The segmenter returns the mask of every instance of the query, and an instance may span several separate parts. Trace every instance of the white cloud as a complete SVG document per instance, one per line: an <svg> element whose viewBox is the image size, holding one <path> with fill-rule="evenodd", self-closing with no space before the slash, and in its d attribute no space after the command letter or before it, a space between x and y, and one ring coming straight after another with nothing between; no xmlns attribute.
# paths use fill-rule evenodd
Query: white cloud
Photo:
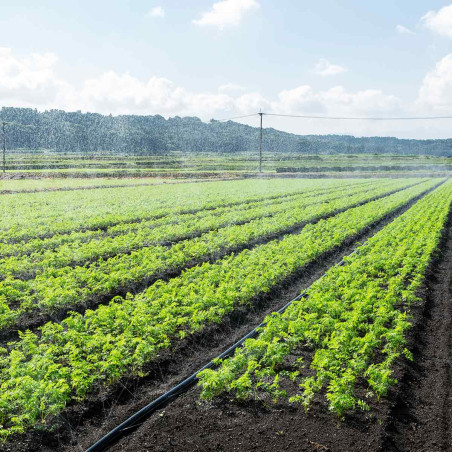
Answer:
<svg viewBox="0 0 452 452"><path fill-rule="evenodd" d="M158 6L151 8L149 12L147 13L147 17L156 18L163 18L165 15L165 11L161 6Z"/></svg>
<svg viewBox="0 0 452 452"><path fill-rule="evenodd" d="M272 104L272 108L276 111L285 113L298 114L322 114L339 116L343 115L350 116L355 116L378 115L394 113L400 109L401 103L399 99L395 96L386 94L380 90L371 89L354 92L348 92L343 86L338 86L322 91L315 91L310 85L304 85L294 89L281 91L278 96L278 100Z"/></svg>
<svg viewBox="0 0 452 452"><path fill-rule="evenodd" d="M57 57L53 53L35 54L25 58L14 58L11 49L2 47L0 50L0 73L1 83L3 87L13 90L23 88L32 90L37 89L41 86L46 84L52 77L52 68L57 61Z"/></svg>
<svg viewBox="0 0 452 452"><path fill-rule="evenodd" d="M235 110L241 114L248 114L249 112L254 113L260 111L260 109L269 111L271 108L271 101L267 99L259 93L255 92L246 93L236 98L232 98L231 100Z"/></svg>
<svg viewBox="0 0 452 452"><path fill-rule="evenodd" d="M317 94L310 85L303 85L293 89L281 91L278 95L278 100L272 104L272 108L275 112L295 114L306 113L323 113L325 109L320 100Z"/></svg>
<svg viewBox="0 0 452 452"><path fill-rule="evenodd" d="M316 91L310 86L306 85L288 90L282 90L274 100L267 98L256 92L227 92L219 90L215 92L193 92L177 85L168 79L153 77L146 81L142 81L128 74L121 75L114 72L107 72L98 77L85 82L80 92L81 109L117 114L126 113L174 115L195 115L205 119L217 116L224 116L229 113L248 114L260 110L287 113L302 113L360 115L386 114L398 110L400 102L395 96L388 95L379 90L366 90L350 93L340 86L323 91Z"/></svg>
<svg viewBox="0 0 452 452"><path fill-rule="evenodd" d="M142 80L129 73L105 72L81 82L80 86L75 86L58 76L57 70L58 58L52 53L46 53L16 56L10 48L0 48L0 106L31 107L41 109L57 108L72 111L77 110L97 112L105 114L135 114L173 116L198 116L205 120L248 114L260 111L306 115L351 116L393 116L443 114L452 112L452 53L440 60L425 77L417 97L410 102L403 102L397 97L378 89L348 90L342 86L334 86L328 89L320 90L304 83L289 89L282 89L272 98L230 83L211 91L194 91L165 78L153 76ZM266 126L271 126L298 133L345 133L367 135L390 135L425 138L439 136L450 136L450 123L426 122L416 122L416 127L411 123L399 122L329 121L279 119L267 117ZM255 118L250 118L250 124L256 124Z"/></svg>
<svg viewBox="0 0 452 452"><path fill-rule="evenodd" d="M448 54L437 63L433 69L425 77L419 92L417 103L417 107L423 111L427 110L439 113L446 113L450 114L452 111L452 54Z"/></svg>
<svg viewBox="0 0 452 452"><path fill-rule="evenodd" d="M414 34L414 32L408 28L402 25L398 24L397 26L396 24L396 29L399 34L403 34L410 35Z"/></svg>
<svg viewBox="0 0 452 452"><path fill-rule="evenodd" d="M0 48L0 105L25 106L40 108L57 108L118 114L161 114L165 116L178 115L195 115L205 119L230 113L246 114L264 109L287 113L325 112L335 114L369 113L386 112L397 107L398 100L377 90L367 90L354 93L348 92L342 87L335 87L325 91L316 91L312 86L302 85L293 89L281 90L275 99L269 99L257 92L249 92L242 86L230 83L220 86L216 92L193 92L165 78L152 76L146 80L139 79L128 73L120 74L113 71L108 71L82 82L81 87L77 88L58 77L56 71L57 57L50 53L36 54L23 58L16 57L10 48Z"/></svg>
<svg viewBox="0 0 452 452"><path fill-rule="evenodd" d="M196 20L193 20L193 23L200 26L214 26L222 30L225 26L238 25L240 24L245 14L250 11L255 10L260 6L256 0L222 0L213 4L211 10L203 13L200 19Z"/></svg>
<svg viewBox="0 0 452 452"><path fill-rule="evenodd" d="M228 84L221 85L218 89L218 91L223 93L232 92L242 92L246 90L246 88L240 85L232 83L226 83Z"/></svg>
<svg viewBox="0 0 452 452"><path fill-rule="evenodd" d="M332 76L347 72L347 68L344 67L339 65L330 63L327 59L325 59L321 58L317 63L315 67L315 71L318 75L323 76Z"/></svg>
<svg viewBox="0 0 452 452"><path fill-rule="evenodd" d="M424 25L433 32L443 36L452 37L452 5L449 5L442 8L438 11L429 11L426 15L422 17L421 21Z"/></svg>
<svg viewBox="0 0 452 452"><path fill-rule="evenodd" d="M56 55L50 52L40 54L34 53L25 57L17 57L13 55L12 49L4 47L0 47L0 105L4 105L27 106L31 104L43 107L51 107L60 102L65 102L72 94L72 87L67 83L57 78L54 72L54 67L58 60Z"/></svg>
<svg viewBox="0 0 452 452"><path fill-rule="evenodd" d="M195 115L207 120L214 116L234 111L238 108L246 108L250 105L244 101L243 96L235 97L222 92L193 92L175 84L167 79L154 76L145 81L137 79L129 74L119 74L111 71L92 79L86 80L80 91L80 109L105 113L122 114L160 114L164 116L190 116Z"/></svg>

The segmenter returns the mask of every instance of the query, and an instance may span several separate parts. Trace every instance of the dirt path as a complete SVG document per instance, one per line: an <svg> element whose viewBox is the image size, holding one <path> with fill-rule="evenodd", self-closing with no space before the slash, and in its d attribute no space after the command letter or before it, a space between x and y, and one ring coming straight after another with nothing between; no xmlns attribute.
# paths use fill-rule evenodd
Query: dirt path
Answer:
<svg viewBox="0 0 452 452"><path fill-rule="evenodd" d="M413 338L414 362L408 365L397 402L392 413L392 420L387 429L387 436L383 443L383 450L391 452L437 452L452 451L452 228L449 223L448 234L443 247L443 252L429 279L427 297L423 314L419 321Z"/></svg>

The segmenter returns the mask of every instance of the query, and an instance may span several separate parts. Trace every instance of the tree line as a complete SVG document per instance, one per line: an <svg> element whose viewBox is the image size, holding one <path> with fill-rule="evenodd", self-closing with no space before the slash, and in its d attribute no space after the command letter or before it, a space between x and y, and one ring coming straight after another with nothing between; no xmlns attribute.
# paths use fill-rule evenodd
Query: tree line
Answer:
<svg viewBox="0 0 452 452"><path fill-rule="evenodd" d="M164 154L174 151L180 151L186 153L203 152L230 153L253 151L258 148L259 129L231 121L221 122L212 120L207 123L196 117L175 117L167 119L160 115L149 116L129 115L112 116L95 113L69 112L61 110L50 110L41 112L35 109L25 108L3 107L0 113L0 120L8 122L7 129L7 144L9 149L23 149L27 150L46 149L61 152L80 152L93 153L105 151L139 155ZM392 137L357 137L346 135L297 135L269 128L264 131L263 147L265 151L277 153L316 154L348 154L373 153L384 154L452 156L452 139L433 139L427 140L399 139Z"/></svg>

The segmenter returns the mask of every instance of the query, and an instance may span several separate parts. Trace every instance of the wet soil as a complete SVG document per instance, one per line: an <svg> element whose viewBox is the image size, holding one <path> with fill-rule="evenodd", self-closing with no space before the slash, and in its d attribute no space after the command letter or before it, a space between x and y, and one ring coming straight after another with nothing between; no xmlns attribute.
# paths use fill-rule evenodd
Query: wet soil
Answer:
<svg viewBox="0 0 452 452"><path fill-rule="evenodd" d="M393 408L387 424L386 432L383 442L383 450L390 452L435 452L452 451L452 229L449 222L449 227L443 241L441 254L437 259L430 272L423 298L425 302L418 307L410 341L415 361L406 363Z"/></svg>

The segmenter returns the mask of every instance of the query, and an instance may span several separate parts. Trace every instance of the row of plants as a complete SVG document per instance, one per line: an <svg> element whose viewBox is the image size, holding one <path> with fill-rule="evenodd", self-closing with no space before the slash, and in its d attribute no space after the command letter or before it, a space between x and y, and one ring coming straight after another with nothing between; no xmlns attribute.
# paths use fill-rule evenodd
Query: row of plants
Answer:
<svg viewBox="0 0 452 452"><path fill-rule="evenodd" d="M81 244L96 240L100 240L107 237L113 237L133 232L138 232L146 228L152 228L170 224L174 224L189 218L203 218L210 215L221 215L226 212L233 211L244 211L265 205L272 206L286 202L297 197L301 199L318 196L319 194L336 193L344 187L315 190L309 190L287 194L277 197L266 198L255 201L251 200L246 200L238 204L224 206L210 207L192 212L179 214L177 208L174 212L170 211L165 215L149 220L144 218L139 221L127 222L118 223L103 229L99 229L69 232L55 235L43 238L35 238L17 243L0 243L0 256L4 257L24 255L42 252L48 250L55 250L63 245L74 245ZM359 184L358 186L364 188L370 184ZM417 183L422 180L414 182Z"/></svg>
<svg viewBox="0 0 452 452"><path fill-rule="evenodd" d="M300 232L226 257L214 263L205 263L185 271L181 275L166 282L159 281L135 297L116 298L107 305L100 306L95 310L87 310L84 315L73 313L61 322L49 322L36 333L29 331L20 334L20 339L1 350L0 365L0 437L5 438L13 432L22 432L28 427L45 424L50 417L61 412L68 402L81 400L97 387L113 384L126 374L142 375L144 366L157 357L160 352L188 335L201 330L208 324L221 321L224 316L238 306L250 304L260 295L265 294L329 250L333 249L401 206L421 192L422 188L414 187L348 210L330 218L305 226Z"/></svg>
<svg viewBox="0 0 452 452"><path fill-rule="evenodd" d="M157 177L149 177L147 178L59 178L37 179L8 179L0 181L0 193L11 193L28 192L50 190L91 189L91 188L104 187L147 185L151 185L167 183L184 183L184 181L178 181L175 179L165 179Z"/></svg>
<svg viewBox="0 0 452 452"><path fill-rule="evenodd" d="M265 319L266 324L256 338L250 339L232 357L219 362L217 370L205 370L198 375L202 398L209 399L228 392L239 398L281 399L288 398L290 402L302 404L306 410L310 407L314 398L326 397L330 410L342 417L350 410L358 408L367 410L369 399L383 397L397 381L393 375L395 362L403 356L412 360L412 354L407 348L407 332L411 326L410 305L420 301L418 294L424 280L427 268L437 249L449 214L452 200L452 180L448 182L416 203L413 207L384 228L345 260L345 266L335 266L309 288L305 298L293 303L283 314L275 313ZM305 363L302 356L309 357Z"/></svg>
<svg viewBox="0 0 452 452"><path fill-rule="evenodd" d="M114 188L91 190L21 194L0 197L0 209L2 213L2 221L0 225L0 242L13 243L24 241L34 238L43 238L58 234L80 231L102 229L124 222L137 222L149 219L154 219L172 213L184 213L270 198L283 196L293 193L338 186L347 186L345 181L287 180L240 180L234 181L192 183L162 186L149 186Z"/></svg>
<svg viewBox="0 0 452 452"><path fill-rule="evenodd" d="M195 238L179 242L171 247L159 246L145 247L127 254L118 255L106 260L100 260L85 267L46 268L30 280L22 280L9 276L0 282L0 328L12 326L26 312L53 313L58 310L80 306L91 301L113 296L125 290L135 292L166 274L173 274L197 263L217 259L229 253L269 239L307 223L369 201L383 191L378 189L373 192L357 194L316 205L296 207L267 218L259 218L242 225L233 225L216 231L212 231ZM438 180L431 180L401 191L400 199L409 199L436 185Z"/></svg>
<svg viewBox="0 0 452 452"><path fill-rule="evenodd" d="M231 225L242 224L258 218L271 217L282 212L312 205L335 201L340 198L362 193L371 193L377 195L386 191L400 189L408 184L398 181L387 184L376 184L363 187L346 189L342 188L338 191L330 191L325 194L299 195L282 198L278 203L269 205L263 202L248 204L236 208L232 207L203 211L194 214L176 215L167 216L158 220L123 225L112 227L107 234L97 239L82 243L75 241L61 245L53 250L36 251L28 255L20 255L3 258L0 262L0 281L9 275L19 279L31 279L48 268L54 269L69 266L85 266L101 258L104 259L154 245L165 245L173 242L198 236L206 232L220 229Z"/></svg>
<svg viewBox="0 0 452 452"><path fill-rule="evenodd" d="M178 210L173 211L169 210L167 214L160 217L149 220L143 218L139 221L128 221L114 224L103 229L98 229L78 231L62 233L58 233L49 237L39 238L34 238L16 243L10 243L0 242L0 256L5 257L22 255L26 255L47 250L54 250L63 245L70 244L74 246L95 240L100 240L106 237L112 237L140 230L145 227L152 228L178 222L187 218L193 217L202 218L208 215L220 215L228 211L235 211L252 209L256 207L266 205L271 206L285 202L296 197L303 198L308 197L312 197L329 193L335 193L345 188L341 186L339 187L333 187L312 189L293 192L276 197L272 196L270 198L260 197L257 201L253 198L247 199L242 202L231 205L224 206L220 205L216 207L212 206L199 210L187 213L178 213ZM373 182L361 183L351 185L350 187L366 187ZM380 182L388 184L388 180ZM421 182L417 180L413 183Z"/></svg>

